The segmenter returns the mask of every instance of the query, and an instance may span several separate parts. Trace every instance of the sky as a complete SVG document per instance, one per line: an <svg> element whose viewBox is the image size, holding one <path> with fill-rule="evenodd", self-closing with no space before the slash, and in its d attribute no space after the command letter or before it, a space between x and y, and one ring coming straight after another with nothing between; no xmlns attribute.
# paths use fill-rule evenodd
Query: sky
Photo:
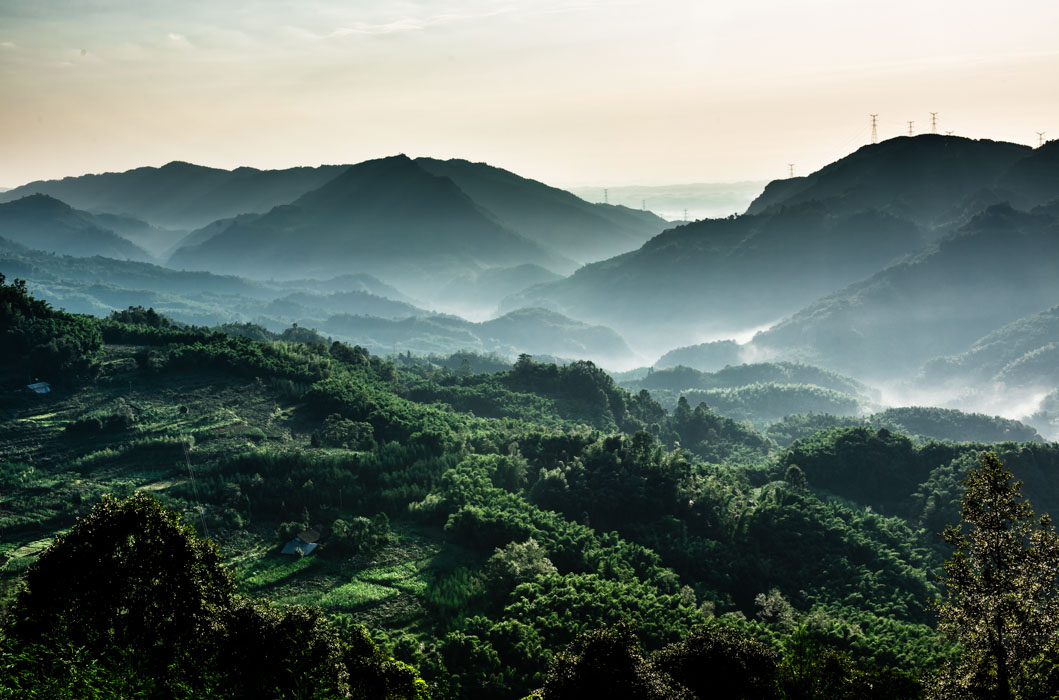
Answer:
<svg viewBox="0 0 1059 700"><path fill-rule="evenodd" d="M483 161L559 186L653 185L774 179L811 172L871 141L870 114L879 114L879 139L931 130L931 112L937 112L937 131L1037 145L1037 131L1059 139L1059 2L903 0L872 4L846 0L640 1L519 0L397 1L280 0L250 3L237 0L0 0L0 187L83 173L114 171L181 160L223 168L351 163L395 153Z"/></svg>

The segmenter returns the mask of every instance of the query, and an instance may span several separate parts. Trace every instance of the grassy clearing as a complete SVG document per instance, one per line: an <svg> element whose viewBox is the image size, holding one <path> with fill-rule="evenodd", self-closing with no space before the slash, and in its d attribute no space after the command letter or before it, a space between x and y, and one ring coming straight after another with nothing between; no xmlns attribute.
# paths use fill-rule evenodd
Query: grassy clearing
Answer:
<svg viewBox="0 0 1059 700"><path fill-rule="evenodd" d="M276 561L276 557L268 557L263 559L259 559L255 564L240 572L242 584L246 590L252 591L271 586L316 567L320 560L314 557L285 557L283 561Z"/></svg>
<svg viewBox="0 0 1059 700"><path fill-rule="evenodd" d="M22 545L14 545L6 554L7 558L0 570L5 575L19 575L23 573L37 560L37 556L54 542L54 538L45 538Z"/></svg>
<svg viewBox="0 0 1059 700"><path fill-rule="evenodd" d="M423 571L426 560L410 561L389 566L372 568L358 573L355 578L370 583L388 586L413 595L420 596L425 595L427 587L427 581L424 576Z"/></svg>
<svg viewBox="0 0 1059 700"><path fill-rule="evenodd" d="M374 604L399 595L398 589L355 579L352 582L332 589L318 599L316 603L325 610L338 612L347 611L352 611L370 604Z"/></svg>

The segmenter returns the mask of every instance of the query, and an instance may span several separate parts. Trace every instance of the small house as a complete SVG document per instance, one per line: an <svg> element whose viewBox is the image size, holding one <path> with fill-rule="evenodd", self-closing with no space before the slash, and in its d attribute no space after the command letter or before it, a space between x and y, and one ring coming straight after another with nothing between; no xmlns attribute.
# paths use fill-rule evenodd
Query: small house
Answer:
<svg viewBox="0 0 1059 700"><path fill-rule="evenodd" d="M287 555L307 555L314 551L318 546L317 540L319 539L320 535L319 531L310 529L302 532L297 535L283 547L280 554Z"/></svg>

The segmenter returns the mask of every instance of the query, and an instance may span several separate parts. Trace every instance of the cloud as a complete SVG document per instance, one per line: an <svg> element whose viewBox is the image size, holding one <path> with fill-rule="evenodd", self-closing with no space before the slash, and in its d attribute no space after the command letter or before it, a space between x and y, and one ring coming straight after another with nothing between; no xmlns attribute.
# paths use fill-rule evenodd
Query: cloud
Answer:
<svg viewBox="0 0 1059 700"><path fill-rule="evenodd" d="M358 35L387 34L420 30L431 24L439 23L434 21L406 18L385 23L365 23L359 22L346 27L338 27L330 33L327 37L340 37L352 35Z"/></svg>
<svg viewBox="0 0 1059 700"><path fill-rule="evenodd" d="M456 22L481 19L505 14L511 11L511 7L503 7L472 13L451 13L419 18L407 17L387 22L358 22L336 28L325 37L332 38L354 35L379 35L418 31L434 26L444 25Z"/></svg>
<svg viewBox="0 0 1059 700"><path fill-rule="evenodd" d="M17 47L16 43L12 41L4 41L0 43L0 48L11 50L16 49Z"/></svg>
<svg viewBox="0 0 1059 700"><path fill-rule="evenodd" d="M172 32L167 34L168 39L176 45L182 47L190 47L191 45L186 36L180 33Z"/></svg>

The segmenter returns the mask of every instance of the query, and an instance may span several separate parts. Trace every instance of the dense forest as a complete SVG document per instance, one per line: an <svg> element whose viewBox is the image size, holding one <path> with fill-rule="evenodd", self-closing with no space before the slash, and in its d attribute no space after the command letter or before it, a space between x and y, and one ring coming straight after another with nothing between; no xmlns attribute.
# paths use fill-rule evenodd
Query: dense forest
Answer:
<svg viewBox="0 0 1059 700"><path fill-rule="evenodd" d="M850 424L834 416L791 417L762 432L682 396L668 410L646 389L627 391L590 361L558 365L523 354L512 366L481 356L382 358L300 328L283 337L249 326L214 329L185 326L141 306L100 319L69 314L31 296L23 282L0 280L2 358L0 517L3 539L2 693L12 697L312 697L565 698L606 687L620 697L919 697L959 683L968 664L983 674L975 688L998 683L939 601L957 589L938 576L962 540L941 531L969 518L964 491L987 449L1025 482L1026 493L1041 512L1056 511L1059 445L1040 441L985 444L930 439L960 416L908 410ZM1054 644L1031 658L1041 668L1057 659ZM810 370L785 365L767 371L789 375ZM24 389L32 382L48 382L46 395Z"/></svg>

